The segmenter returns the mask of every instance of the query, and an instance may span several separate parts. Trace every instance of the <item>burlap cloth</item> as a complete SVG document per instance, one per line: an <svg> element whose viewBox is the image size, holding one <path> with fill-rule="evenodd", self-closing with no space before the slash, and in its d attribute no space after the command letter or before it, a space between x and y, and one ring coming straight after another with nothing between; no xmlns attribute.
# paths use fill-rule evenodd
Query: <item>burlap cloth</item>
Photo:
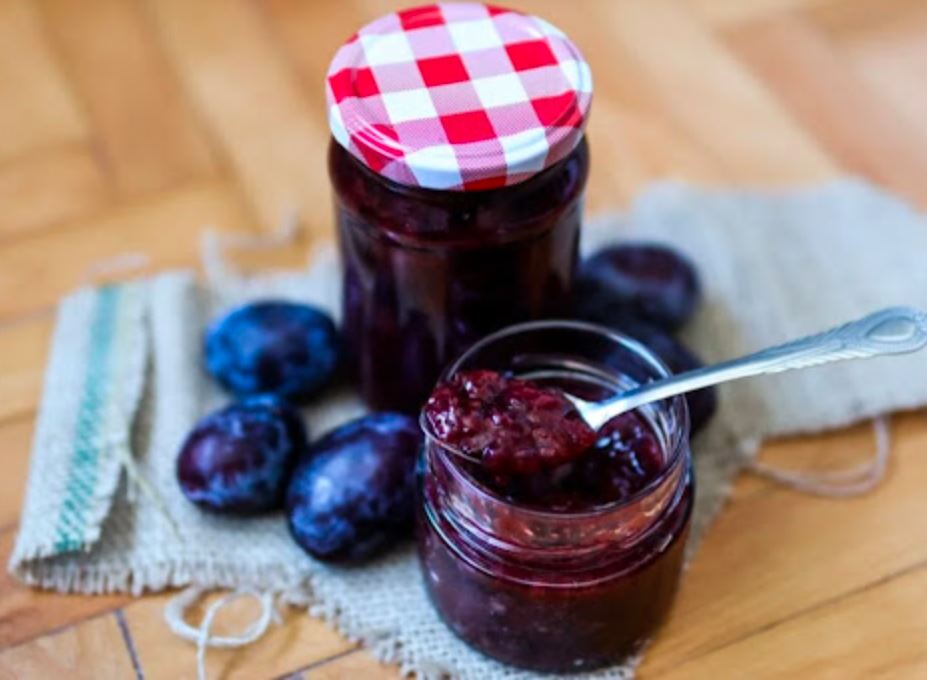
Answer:
<svg viewBox="0 0 927 680"><path fill-rule="evenodd" d="M203 515L182 498L174 478L177 447L200 414L226 399L201 371L200 346L203 325L231 302L269 295L314 302L337 315L339 273L331 250L322 250L306 272L273 274L245 281L213 270L210 285L198 283L191 272L172 272L137 282L76 292L61 303L45 383L20 530L9 568L26 583L62 591L139 593L189 584L279 592L336 625L346 636L365 642L378 657L429 678L444 674L467 679L533 677L483 658L460 642L442 624L425 597L412 547L401 548L368 567L333 569L308 558L289 538L281 515L245 521ZM903 303L927 307L927 221L901 202L861 182L845 181L813 189L781 193L701 190L677 185L658 185L641 197L625 216L605 216L586 224L584 249L634 236L667 241L688 253L698 264L705 282L706 303L686 335L707 360L725 359L863 315L877 307ZM927 355L849 363L725 386L719 418L695 441L697 495L691 549L728 495L729 484L766 437L833 428L927 402ZM362 411L351 393L330 395L306 412L314 435ZM588 677L631 677L632 664Z"/></svg>

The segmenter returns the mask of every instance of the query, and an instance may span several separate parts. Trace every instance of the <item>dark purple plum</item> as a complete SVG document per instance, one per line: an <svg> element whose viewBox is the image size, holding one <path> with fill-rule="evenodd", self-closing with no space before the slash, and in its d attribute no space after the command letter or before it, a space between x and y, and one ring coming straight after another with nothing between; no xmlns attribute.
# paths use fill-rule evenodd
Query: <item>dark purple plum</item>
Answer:
<svg viewBox="0 0 927 680"><path fill-rule="evenodd" d="M289 529L296 542L313 557L326 561L355 562L375 556L410 534L413 525L415 496L414 471L422 443L422 434L416 418L395 413L376 413L352 421L336 429L312 444L294 472L287 491L286 502Z"/></svg>
<svg viewBox="0 0 927 680"><path fill-rule="evenodd" d="M704 365L703 361L679 340L654 325L629 315L614 315L605 317L593 308L577 304L573 314L579 318L606 326L632 337L652 350L666 365L675 374L699 368ZM710 387L685 394L690 414L691 433L694 435L708 423L716 412L718 399L716 387Z"/></svg>
<svg viewBox="0 0 927 680"><path fill-rule="evenodd" d="M301 400L313 396L331 379L337 368L340 354L338 333L331 318L312 306L283 301L267 300L238 307L216 321L206 332L204 343L205 364L209 373L227 389L239 397L260 394L271 394L294 400Z"/></svg>
<svg viewBox="0 0 927 680"><path fill-rule="evenodd" d="M671 248L656 244L640 243L615 246L602 249L581 264L576 282L575 299L581 304L585 301L599 316L632 316L649 322L667 331L674 331L683 326L693 315L700 300L700 284L695 268L687 258Z"/></svg>
<svg viewBox="0 0 927 680"><path fill-rule="evenodd" d="M651 349L669 368L675 374L699 368L704 365L702 360L677 339L658 328L643 321L629 317L612 324L615 329L632 337ZM717 409L717 388L709 387L685 395L690 415L690 428L693 435L700 431L713 417Z"/></svg>
<svg viewBox="0 0 927 680"><path fill-rule="evenodd" d="M267 396L258 396L239 402L206 416L198 422L181 447L177 462L177 476L182 491L187 499L203 509L220 513L244 515L260 513L281 508L288 476L299 456L306 448L306 432L299 413L279 399Z"/></svg>

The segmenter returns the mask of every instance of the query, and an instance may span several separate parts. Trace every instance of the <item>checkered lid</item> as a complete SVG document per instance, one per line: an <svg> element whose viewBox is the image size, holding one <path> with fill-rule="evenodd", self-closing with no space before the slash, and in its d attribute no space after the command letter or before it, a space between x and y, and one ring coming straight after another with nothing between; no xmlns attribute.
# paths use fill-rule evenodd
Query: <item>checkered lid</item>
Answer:
<svg viewBox="0 0 927 680"><path fill-rule="evenodd" d="M590 69L576 46L559 29L536 17L480 4L456 3L427 5L384 16L363 27L338 50L329 69L326 87L332 135L341 145L372 170L392 180L408 185L444 190L479 190L518 183L564 158L579 143L591 100L592 86Z"/></svg>

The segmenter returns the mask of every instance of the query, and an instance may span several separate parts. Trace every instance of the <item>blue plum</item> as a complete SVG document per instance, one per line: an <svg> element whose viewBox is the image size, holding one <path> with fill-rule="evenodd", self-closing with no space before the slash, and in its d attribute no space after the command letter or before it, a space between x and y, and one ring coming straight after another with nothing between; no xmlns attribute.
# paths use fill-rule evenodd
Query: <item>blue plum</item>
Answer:
<svg viewBox="0 0 927 680"><path fill-rule="evenodd" d="M684 325L694 313L701 298L701 287L695 268L685 256L666 246L646 243L629 243L600 250L581 264L577 278L575 296L578 303L587 305L597 314L607 316L632 316L651 323L666 331L674 331Z"/></svg>
<svg viewBox="0 0 927 680"><path fill-rule="evenodd" d="M294 409L275 397L257 396L239 402L206 416L198 422L183 444L178 457L176 471L181 490L189 500L205 510L240 515L256 514L281 508L289 474L299 456L306 448L306 434L301 415Z"/></svg>
<svg viewBox="0 0 927 680"><path fill-rule="evenodd" d="M323 312L311 306L283 301L267 300L238 307L216 321L206 332L204 343L205 364L208 371L227 389L239 397L260 394L272 394L294 400L302 400L313 396L331 379L337 368L340 354L339 336L333 321Z"/></svg>
<svg viewBox="0 0 927 680"><path fill-rule="evenodd" d="M397 541L410 534L413 523L415 490L415 467L422 443L422 434L415 417L394 413L376 413L352 421L336 429L312 444L294 472L287 492L286 503L289 529L296 542L313 557L328 561L355 562L369 558L387 549Z"/></svg>

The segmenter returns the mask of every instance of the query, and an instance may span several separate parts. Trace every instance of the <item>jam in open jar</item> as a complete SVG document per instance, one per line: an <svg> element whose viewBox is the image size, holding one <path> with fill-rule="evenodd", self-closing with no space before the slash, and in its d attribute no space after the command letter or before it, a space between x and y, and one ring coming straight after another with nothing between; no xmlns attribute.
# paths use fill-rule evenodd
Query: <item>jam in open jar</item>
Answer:
<svg viewBox="0 0 927 680"><path fill-rule="evenodd" d="M632 340L596 326L576 322L540 321L507 328L476 344L446 371L434 399L428 401L421 417L427 440L420 478L419 550L427 592L441 617L456 634L478 650L505 663L546 672L584 671L624 662L635 655L659 627L673 601L681 570L693 499L688 416L684 398L674 397L619 416L596 433L591 446L536 469L505 461L505 446L514 441L511 453L526 447L517 437L483 436L481 416L490 424L505 419L492 409L505 407L513 393L521 410L534 393L523 384L569 392L588 399L600 399L637 384L668 375L668 370L650 351ZM501 458L493 467L471 460L474 441ZM448 425L464 424L463 448L448 443ZM548 414L557 408L555 403L538 401ZM510 414L517 427L521 411ZM484 401L479 408L471 409L474 399ZM452 386L452 399L441 388Z"/></svg>
<svg viewBox="0 0 927 680"><path fill-rule="evenodd" d="M560 315L572 285L589 157L583 130L591 98L590 70L576 47L558 30L539 18L478 4L456 3L431 5L390 14L365 26L336 53L327 76L327 90L332 138L329 150L329 172L334 190L336 223L344 272L343 325L350 362L370 408L417 411L443 367L478 339L511 323Z"/></svg>

